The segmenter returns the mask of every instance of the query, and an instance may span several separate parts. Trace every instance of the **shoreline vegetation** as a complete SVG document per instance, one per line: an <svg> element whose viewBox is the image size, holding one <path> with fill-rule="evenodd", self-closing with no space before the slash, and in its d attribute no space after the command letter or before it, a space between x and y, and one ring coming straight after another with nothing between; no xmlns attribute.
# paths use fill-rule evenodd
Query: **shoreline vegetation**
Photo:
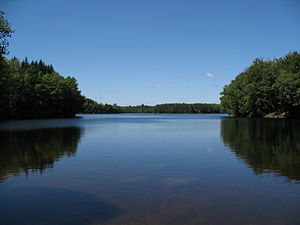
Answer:
<svg viewBox="0 0 300 225"><path fill-rule="evenodd" d="M223 113L222 107L220 104L206 103L196 103L192 104L180 103L171 103L159 104L152 106L142 104L135 106L119 106L115 104L112 105L99 103L89 98L85 98L83 105L82 111L79 113L86 114L93 114L116 113Z"/></svg>
<svg viewBox="0 0 300 225"><path fill-rule="evenodd" d="M229 85L226 85L221 93L221 103L226 113L232 114L241 117L246 117L250 118L254 117L277 118L300 117L300 53L295 51L288 54L282 58L270 60L255 59L251 65L238 75L236 77Z"/></svg>
<svg viewBox="0 0 300 225"><path fill-rule="evenodd" d="M221 93L221 104L207 103L196 103L192 104L178 103L170 103L160 104L153 106L144 105L130 106L122 106L99 103L82 95L78 87L77 80L73 77L64 77L54 70L53 65L48 65L41 60L29 62L27 58L20 60L15 57L8 59L5 57L8 53L7 49L9 44L7 40L12 35L13 31L10 24L4 17L4 12L0 10L0 120L11 119L67 118L76 118L75 114L80 113L86 114L89 113L101 114L106 113L227 113L239 117L256 117L275 118L300 117L300 54L297 52L290 53L284 57L279 59L269 60L256 59L251 66L247 68L241 73L228 85L226 85Z"/></svg>
<svg viewBox="0 0 300 225"><path fill-rule="evenodd" d="M179 103L167 104L160 104L153 106L144 105L132 106L119 106L115 104L103 104L95 101L82 95L78 87L77 80L73 77L64 77L54 70L53 66L45 64L42 60L29 62L27 58L21 61L15 57L11 59L5 59L1 61L1 98L0 119L28 119L51 118L75 118L75 114L80 113L85 114L89 113L93 114L126 113L223 113L222 106L219 104L198 103L192 104Z"/></svg>

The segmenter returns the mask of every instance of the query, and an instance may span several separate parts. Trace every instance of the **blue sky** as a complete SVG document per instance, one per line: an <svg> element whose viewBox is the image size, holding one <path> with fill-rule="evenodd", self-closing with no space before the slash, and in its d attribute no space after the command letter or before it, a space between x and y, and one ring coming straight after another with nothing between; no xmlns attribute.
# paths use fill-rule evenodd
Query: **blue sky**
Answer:
<svg viewBox="0 0 300 225"><path fill-rule="evenodd" d="M219 102L220 93L224 85L228 84L236 75L247 67L257 57L269 58L280 57L291 51L300 50L300 0L194 0L88 0L82 1L66 0L2 0L0 9L6 11L6 17L11 23L16 32L10 40L10 57L15 56L22 59L26 56L31 60L43 59L47 64L52 64L59 73L65 76L73 76L77 79L83 94L100 102L124 105L170 103Z"/></svg>

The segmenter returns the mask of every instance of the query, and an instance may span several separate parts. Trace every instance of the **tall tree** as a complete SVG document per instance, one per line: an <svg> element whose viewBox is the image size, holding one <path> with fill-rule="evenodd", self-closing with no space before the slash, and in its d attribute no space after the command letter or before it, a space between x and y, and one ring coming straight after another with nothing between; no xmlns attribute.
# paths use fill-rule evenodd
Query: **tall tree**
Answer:
<svg viewBox="0 0 300 225"><path fill-rule="evenodd" d="M8 83L8 76L7 71L8 69L5 60L5 55L9 53L8 52L7 48L9 44L7 40L7 38L11 37L13 31L11 28L11 26L4 16L5 13L2 11L0 11L0 118L2 117L6 117L8 113L8 105L9 99L7 83Z"/></svg>
<svg viewBox="0 0 300 225"><path fill-rule="evenodd" d="M7 40L8 37L11 37L12 33L14 32L11 27L10 23L6 20L4 16L6 14L2 11L0 11L0 53L1 57L9 53L8 52L7 48L9 44L9 42Z"/></svg>

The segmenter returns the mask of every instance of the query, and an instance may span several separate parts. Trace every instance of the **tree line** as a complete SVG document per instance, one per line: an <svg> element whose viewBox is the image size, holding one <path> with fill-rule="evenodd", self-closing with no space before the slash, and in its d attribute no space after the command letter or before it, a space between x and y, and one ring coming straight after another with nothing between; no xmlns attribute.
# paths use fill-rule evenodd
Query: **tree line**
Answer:
<svg viewBox="0 0 300 225"><path fill-rule="evenodd" d="M115 104L112 105L108 104L103 104L93 100L85 97L81 113L101 114L104 113L222 113L223 111L221 104L209 104L203 103L187 104L183 103L163 104L159 104L154 106L144 105L145 104L134 106L119 106Z"/></svg>
<svg viewBox="0 0 300 225"><path fill-rule="evenodd" d="M29 62L26 57L22 62L16 58L9 59L11 60L5 59L1 61L1 75L0 89L1 93L0 104L0 118L4 119L17 118L37 118L60 117L74 117L75 114L81 110L84 99L79 90L77 82L74 77L64 77L54 70L51 65L46 65L42 60Z"/></svg>
<svg viewBox="0 0 300 225"><path fill-rule="evenodd" d="M123 112L128 113L221 113L223 112L221 104L200 103L189 104L181 103L172 103L166 104L168 103L164 104L160 104L153 106L144 105L144 104L136 106L125 106L121 108Z"/></svg>
<svg viewBox="0 0 300 225"><path fill-rule="evenodd" d="M246 117L262 117L266 116L281 117L300 117L300 56L299 52L292 52L281 58L272 60L255 59L252 64L241 73L228 85L226 85L221 93L221 103L226 112L239 116Z"/></svg>
<svg viewBox="0 0 300 225"><path fill-rule="evenodd" d="M84 101L82 106L82 110L79 112L85 114L87 113L92 114L96 114L115 113L121 113L123 112L122 107L115 105L117 104L110 105L112 104L105 104L99 103L96 101L86 97L84 97Z"/></svg>
<svg viewBox="0 0 300 225"><path fill-rule="evenodd" d="M201 103L191 104L178 103L170 104L160 104L153 106L142 105L134 106L118 106L115 104L103 104L82 95L78 87L78 83L74 77L64 77L54 70L53 66L45 64L42 60L29 62L27 58L21 61L15 57L11 59L4 59L1 63L1 78L0 89L1 93L0 104L0 119L45 118L74 117L76 113L95 113L99 114L106 113L222 113L222 108L220 104L199 104Z"/></svg>

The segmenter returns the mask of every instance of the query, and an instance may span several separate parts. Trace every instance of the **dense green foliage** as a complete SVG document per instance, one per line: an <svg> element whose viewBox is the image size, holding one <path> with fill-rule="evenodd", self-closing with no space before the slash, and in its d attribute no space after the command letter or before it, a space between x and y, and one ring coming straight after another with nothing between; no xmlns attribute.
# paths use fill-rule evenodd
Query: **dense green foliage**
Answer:
<svg viewBox="0 0 300 225"><path fill-rule="evenodd" d="M8 37L11 37L11 35L13 32L9 23L4 17L4 12L0 10L0 56L6 55L8 52L7 48L9 44L7 40Z"/></svg>
<svg viewBox="0 0 300 225"><path fill-rule="evenodd" d="M83 97L78 89L76 79L72 77L64 77L55 71L51 65L47 65L42 61L33 61L29 63L27 59L20 61L16 58L9 60L4 60L2 64L3 67L1 77L3 86L1 96L1 101L0 118L36 118L59 117L73 117L76 113L80 111L83 103Z"/></svg>
<svg viewBox="0 0 300 225"><path fill-rule="evenodd" d="M4 109L3 108L7 102L7 96L4 96L7 94L8 90L6 82L7 80L7 75L5 69L6 69L5 58L4 56L8 53L7 49L9 42L8 44L7 38L10 37L13 32L8 22L4 17L4 12L0 10L0 118L2 117Z"/></svg>
<svg viewBox="0 0 300 225"><path fill-rule="evenodd" d="M259 117L264 116L270 113L280 114L288 116L300 116L300 54L297 52L293 52L280 59L269 60L265 61L261 59L256 59L251 66L241 73L228 85L224 87L221 99L221 104L228 113L246 117Z"/></svg>
<svg viewBox="0 0 300 225"><path fill-rule="evenodd" d="M220 104L203 104L199 103L191 104L178 103L175 103L171 104L160 104L153 106L142 105L134 106L128 106L122 107L123 111L123 112L128 113L220 113L222 112L222 108Z"/></svg>
<svg viewBox="0 0 300 225"><path fill-rule="evenodd" d="M83 109L81 113L222 113L222 108L220 104L199 104L201 103L193 104L176 103L172 104L161 104L153 106L144 105L144 104L136 106L121 106L106 104L99 103L89 98L85 98L83 106Z"/></svg>
<svg viewBox="0 0 300 225"><path fill-rule="evenodd" d="M99 103L91 99L85 97L81 113L93 113L97 114L108 113L119 113L123 112L121 107L116 105L117 104L112 105L108 104L105 104Z"/></svg>
<svg viewBox="0 0 300 225"><path fill-rule="evenodd" d="M242 118L244 119L226 119L221 121L221 135L225 144L230 147L233 152L240 158L244 160L253 170L257 174L267 173L271 172L288 177L289 179L300 180L300 121L295 119L288 119L282 120L258 118L250 119Z"/></svg>

